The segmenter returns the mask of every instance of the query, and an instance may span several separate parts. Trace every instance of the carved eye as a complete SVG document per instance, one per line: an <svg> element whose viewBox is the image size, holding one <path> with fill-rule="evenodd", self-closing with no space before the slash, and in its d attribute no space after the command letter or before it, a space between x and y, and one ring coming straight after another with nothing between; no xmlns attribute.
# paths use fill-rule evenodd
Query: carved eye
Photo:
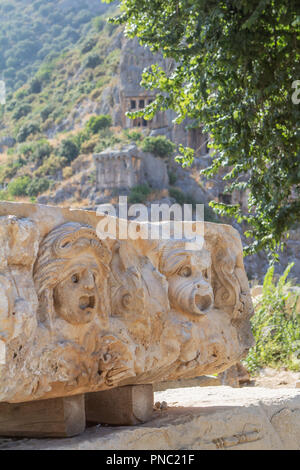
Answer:
<svg viewBox="0 0 300 470"><path fill-rule="evenodd" d="M208 270L206 268L203 272L203 276L207 281L209 278Z"/></svg>
<svg viewBox="0 0 300 470"><path fill-rule="evenodd" d="M72 283L76 284L77 283L79 282L79 275L77 274L73 274L71 278Z"/></svg>
<svg viewBox="0 0 300 470"><path fill-rule="evenodd" d="M182 277L190 277L192 273L192 271L190 267L188 266L183 267L179 272L179 275Z"/></svg>

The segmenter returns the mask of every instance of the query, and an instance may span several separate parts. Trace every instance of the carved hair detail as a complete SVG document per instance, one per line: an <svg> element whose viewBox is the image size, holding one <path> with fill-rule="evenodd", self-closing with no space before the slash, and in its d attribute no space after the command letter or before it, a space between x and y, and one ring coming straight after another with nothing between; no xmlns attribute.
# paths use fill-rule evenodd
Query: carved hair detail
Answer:
<svg viewBox="0 0 300 470"><path fill-rule="evenodd" d="M211 237L210 242L211 246L210 250L212 253L212 281L215 298L215 303L216 307L221 309L225 307L230 308L232 317L235 318L242 316L244 311L252 312L252 305L247 278L244 272L243 259L242 254L232 249L232 244L230 250L221 237Z"/></svg>
<svg viewBox="0 0 300 470"><path fill-rule="evenodd" d="M235 306L239 300L240 287L234 271L235 265L235 258L230 255L224 250L222 249L218 251L216 256L214 256L213 264L214 280L213 285L215 293L215 303L216 307L222 308L224 306Z"/></svg>
<svg viewBox="0 0 300 470"><path fill-rule="evenodd" d="M66 223L56 228L49 233L42 242L37 260L34 267L34 281L39 295L48 288L54 288L61 278L62 274L64 274L63 267L67 259L71 259L74 255L76 249L76 254L89 248L95 251L103 264L104 270L109 263L111 258L109 250L97 236L96 232L89 226L76 223Z"/></svg>
<svg viewBox="0 0 300 470"><path fill-rule="evenodd" d="M95 231L92 227L76 223L66 223L52 230L44 239L41 244L37 260L34 266L33 277L40 304L39 310L42 316L40 320L45 321L45 312L48 316L50 331L52 331L56 308L60 308L60 316L70 323L77 324L89 322L92 318L94 313L100 306L97 300L99 297L99 292L93 292L84 288L78 293L79 299L72 297L69 299L70 305L69 311L62 306L61 302L66 303L66 296L58 291L60 283L64 281L67 277L72 275L74 268L72 261L85 252L92 251L96 259L101 265L101 270L106 274L105 279L102 283L101 290L105 290L111 256L110 252L103 242L99 240ZM106 316L108 310L106 297L104 296L101 311L102 316ZM72 308L77 310L77 314L72 313Z"/></svg>

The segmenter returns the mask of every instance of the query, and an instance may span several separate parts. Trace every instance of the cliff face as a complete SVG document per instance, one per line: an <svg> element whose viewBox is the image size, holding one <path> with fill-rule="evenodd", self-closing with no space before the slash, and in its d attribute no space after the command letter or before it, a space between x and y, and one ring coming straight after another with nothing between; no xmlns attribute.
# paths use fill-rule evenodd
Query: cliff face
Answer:
<svg viewBox="0 0 300 470"><path fill-rule="evenodd" d="M173 60L163 58L161 54L152 54L148 48L140 45L137 39L126 39L120 33L119 40L121 44L121 55L118 73L116 80L105 89L102 94L100 106L101 112L106 112L111 114L114 120L114 124L126 128L139 127L143 129L150 129L150 135L164 135L177 144L182 144L190 147L197 151L198 155L206 155L208 152L207 144L208 138L202 132L201 128L197 127L192 129L187 128L193 124L189 119L178 125L174 124L173 121L176 115L173 111L167 111L158 113L150 122L140 118L132 120L125 116L127 111L134 111L141 109L154 99L155 95L155 91L143 89L140 84L143 71L155 63L170 73L175 64Z"/></svg>

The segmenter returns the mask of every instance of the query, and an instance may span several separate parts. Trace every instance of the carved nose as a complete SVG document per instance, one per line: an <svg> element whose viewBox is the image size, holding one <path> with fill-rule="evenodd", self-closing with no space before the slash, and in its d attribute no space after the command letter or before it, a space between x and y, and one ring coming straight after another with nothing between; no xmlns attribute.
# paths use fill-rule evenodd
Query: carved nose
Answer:
<svg viewBox="0 0 300 470"><path fill-rule="evenodd" d="M82 279L82 283L84 288L89 289L93 289L95 284L94 279L94 277L92 273L90 272L86 272Z"/></svg>
<svg viewBox="0 0 300 470"><path fill-rule="evenodd" d="M199 291L202 292L208 292L210 289L210 287L208 283L204 281L199 281L196 286Z"/></svg>

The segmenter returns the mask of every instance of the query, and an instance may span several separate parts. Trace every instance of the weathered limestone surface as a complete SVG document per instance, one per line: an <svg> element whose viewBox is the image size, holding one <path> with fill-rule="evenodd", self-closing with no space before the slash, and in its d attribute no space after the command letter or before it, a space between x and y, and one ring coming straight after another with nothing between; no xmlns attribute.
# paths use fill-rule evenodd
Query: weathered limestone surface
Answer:
<svg viewBox="0 0 300 470"><path fill-rule="evenodd" d="M203 388L193 387L155 393L155 401L167 401L169 406L165 411L154 411L152 421L142 425L132 427L114 428L97 426L88 429L80 436L63 440L51 439L18 441L0 440L0 449L65 449L142 450L146 449L155 450L183 449L198 450L215 450L219 449L238 450L259 450L300 449L300 391L296 389L276 389L252 388L233 389L229 387L213 387Z"/></svg>
<svg viewBox="0 0 300 470"><path fill-rule="evenodd" d="M205 223L204 246L195 251L184 240L128 240L120 238L100 240L95 230L100 221L109 225L111 219L97 216L94 212L72 210L28 204L0 203L0 402L14 403L75 395L109 389L113 387L135 384L148 384L221 372L239 360L253 343L249 319L253 312L249 288L243 265L242 248L239 235L232 227L219 224Z"/></svg>

